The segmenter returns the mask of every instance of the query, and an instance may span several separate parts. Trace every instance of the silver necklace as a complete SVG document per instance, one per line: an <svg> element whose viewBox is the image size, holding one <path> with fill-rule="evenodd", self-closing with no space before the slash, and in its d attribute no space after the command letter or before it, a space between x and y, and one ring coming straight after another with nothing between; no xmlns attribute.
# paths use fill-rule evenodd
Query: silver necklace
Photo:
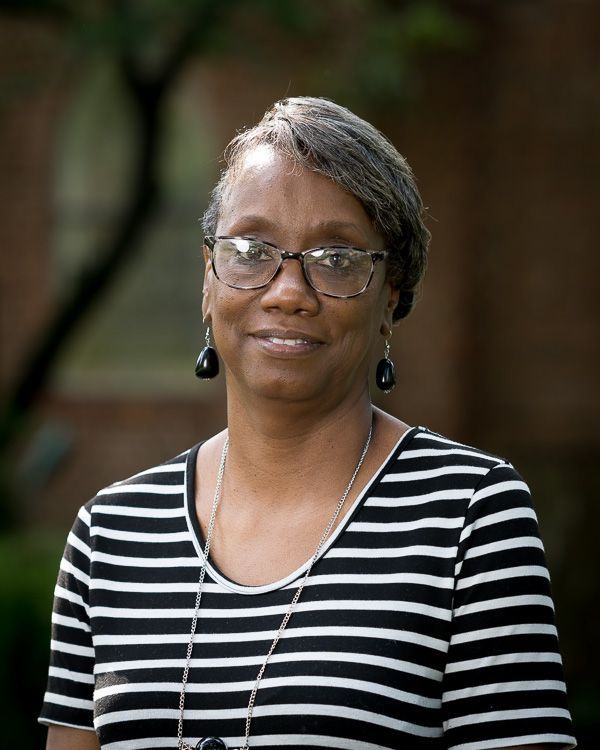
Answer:
<svg viewBox="0 0 600 750"><path fill-rule="evenodd" d="M194 611L182 679L182 684L179 701L179 713L177 737L178 741L178 750L227 750L227 746L221 738L208 737L199 741L195 747L183 740L183 725L186 687L188 680L192 654L201 601L203 583L215 524L217 509L220 501L225 467L230 442L227 436L223 448L217 478L214 496L203 553L203 559L197 589ZM353 473L319 541L302 579L283 618L278 630L258 672L248 703L245 730L244 745L237 750L249 750L249 741L252 718L258 689L270 658L274 651L301 595L307 579L319 555L335 524L365 459L371 442L373 426L371 422L367 439Z"/></svg>

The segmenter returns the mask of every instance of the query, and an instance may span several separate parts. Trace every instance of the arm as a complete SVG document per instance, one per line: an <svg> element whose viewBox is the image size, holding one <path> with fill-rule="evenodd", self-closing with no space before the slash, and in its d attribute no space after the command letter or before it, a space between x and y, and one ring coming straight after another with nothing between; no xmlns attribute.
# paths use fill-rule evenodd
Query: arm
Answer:
<svg viewBox="0 0 600 750"><path fill-rule="evenodd" d="M46 746L46 750L99 750L100 747L98 738L95 732L57 725L49 726Z"/></svg>
<svg viewBox="0 0 600 750"><path fill-rule="evenodd" d="M444 677L443 711L445 736L448 747L475 750L485 747L526 750L574 747L572 728L567 707L547 569L528 489L510 465L500 464L484 476L472 496L459 542L456 568L451 638Z"/></svg>
<svg viewBox="0 0 600 750"><path fill-rule="evenodd" d="M39 720L43 724L60 729L68 728L88 733L88 729L93 733L94 652L89 614L90 543L90 512L85 508L81 508L69 535L60 567L53 605L51 649L47 688Z"/></svg>

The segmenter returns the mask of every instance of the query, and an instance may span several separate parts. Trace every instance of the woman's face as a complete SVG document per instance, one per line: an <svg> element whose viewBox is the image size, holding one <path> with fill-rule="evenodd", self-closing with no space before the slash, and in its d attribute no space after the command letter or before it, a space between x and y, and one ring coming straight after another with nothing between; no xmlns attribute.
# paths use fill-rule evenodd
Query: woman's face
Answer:
<svg viewBox="0 0 600 750"><path fill-rule="evenodd" d="M301 265L296 259L287 259L271 283L261 289L243 290L230 288L216 278L208 261L206 268L203 313L212 326L215 343L226 370L228 389L238 389L242 398L255 396L292 401L314 401L324 409L366 392L369 366L374 346L383 348L382 334L391 330L392 313L397 301L397 293L385 279L385 263L376 263L372 281L364 293L350 299L332 298L314 291L305 280ZM384 250L384 240L374 229L360 202L329 179L309 170L302 169L268 147L260 147L249 152L225 194L216 234L254 238L272 243L285 250L297 252L320 246L345 244L371 250Z"/></svg>

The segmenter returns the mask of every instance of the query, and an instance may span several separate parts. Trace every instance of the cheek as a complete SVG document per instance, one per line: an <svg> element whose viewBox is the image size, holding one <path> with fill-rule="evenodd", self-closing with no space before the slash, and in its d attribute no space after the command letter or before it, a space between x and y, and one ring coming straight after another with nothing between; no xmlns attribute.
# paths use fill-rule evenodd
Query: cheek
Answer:
<svg viewBox="0 0 600 750"><path fill-rule="evenodd" d="M362 304L350 311L352 300L348 300L348 310L340 309L337 314L332 312L331 319L335 326L341 333L341 343L345 351L359 359L370 358L373 348L377 346L379 341L379 331L381 324L381 311L372 304Z"/></svg>
<svg viewBox="0 0 600 750"><path fill-rule="evenodd" d="M223 348L228 346L239 347L243 332L250 327L255 303L252 291L233 290L213 278L212 284L208 286L205 298L205 308L209 311L213 333L218 348L219 342Z"/></svg>
<svg viewBox="0 0 600 750"><path fill-rule="evenodd" d="M218 320L227 309L231 306L233 302L231 290L220 282L209 267L206 272L204 280L203 291L203 304L202 302L203 313L210 316L211 320L216 324Z"/></svg>

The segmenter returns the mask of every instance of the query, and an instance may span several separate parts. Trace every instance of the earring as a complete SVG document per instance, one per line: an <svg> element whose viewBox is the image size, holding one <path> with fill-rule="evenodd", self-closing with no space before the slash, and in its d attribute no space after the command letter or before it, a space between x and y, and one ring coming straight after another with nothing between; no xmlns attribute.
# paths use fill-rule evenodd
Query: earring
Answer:
<svg viewBox="0 0 600 750"><path fill-rule="evenodd" d="M207 326L205 337L205 346L201 351L196 362L195 371L195 375L201 379L211 379L217 376L219 372L219 361L216 349L210 345L210 326Z"/></svg>
<svg viewBox="0 0 600 750"><path fill-rule="evenodd" d="M395 370L393 362L389 358L390 345L388 339L386 339L384 347L384 356L379 362L377 366L375 379L377 387L387 394L391 392L395 386L396 382Z"/></svg>

